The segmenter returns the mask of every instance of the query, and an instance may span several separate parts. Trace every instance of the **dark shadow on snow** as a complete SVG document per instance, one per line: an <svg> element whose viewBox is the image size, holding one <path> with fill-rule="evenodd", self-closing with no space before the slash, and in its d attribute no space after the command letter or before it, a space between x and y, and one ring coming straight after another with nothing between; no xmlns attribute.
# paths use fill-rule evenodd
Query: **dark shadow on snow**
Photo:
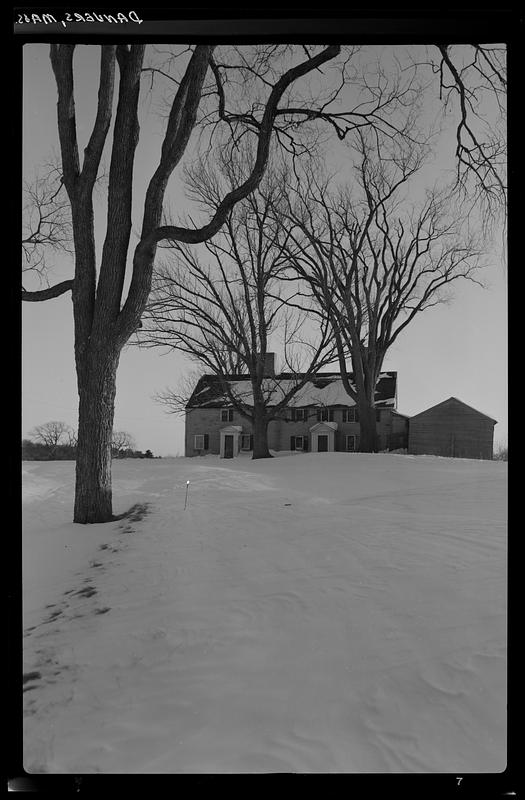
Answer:
<svg viewBox="0 0 525 800"><path fill-rule="evenodd" d="M119 521L117 520L127 519L134 522L140 521L149 511L150 503L137 503L131 507L131 508L119 515L113 515L113 521Z"/></svg>

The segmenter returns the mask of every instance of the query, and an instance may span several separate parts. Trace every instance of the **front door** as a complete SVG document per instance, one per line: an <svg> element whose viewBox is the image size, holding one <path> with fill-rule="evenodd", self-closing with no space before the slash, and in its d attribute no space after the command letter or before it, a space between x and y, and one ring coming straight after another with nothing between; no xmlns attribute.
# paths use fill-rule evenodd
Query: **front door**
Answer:
<svg viewBox="0 0 525 800"><path fill-rule="evenodd" d="M328 450L328 435L326 434L319 434L317 438L318 438L318 452L327 452Z"/></svg>
<svg viewBox="0 0 525 800"><path fill-rule="evenodd" d="M224 458L233 458L233 445L234 439L233 435L225 435L224 448Z"/></svg>

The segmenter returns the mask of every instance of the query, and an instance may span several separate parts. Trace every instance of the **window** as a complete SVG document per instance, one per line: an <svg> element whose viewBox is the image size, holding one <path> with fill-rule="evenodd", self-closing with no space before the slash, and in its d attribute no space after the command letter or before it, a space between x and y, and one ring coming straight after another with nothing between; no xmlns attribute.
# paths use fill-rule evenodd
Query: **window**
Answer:
<svg viewBox="0 0 525 800"><path fill-rule="evenodd" d="M209 449L209 434L196 434L194 437L194 450L205 450Z"/></svg>
<svg viewBox="0 0 525 800"><path fill-rule="evenodd" d="M291 450L306 451L308 450L308 436L291 436Z"/></svg>
<svg viewBox="0 0 525 800"><path fill-rule="evenodd" d="M241 450L252 450L253 448L252 439L252 435L250 434L242 434L241 437Z"/></svg>
<svg viewBox="0 0 525 800"><path fill-rule="evenodd" d="M348 435L344 438L346 438L346 450L351 452L355 452L356 448L356 436L354 435Z"/></svg>
<svg viewBox="0 0 525 800"><path fill-rule="evenodd" d="M353 423L358 421L358 417L357 408L354 406L343 410L343 416L342 421L344 422Z"/></svg>
<svg viewBox="0 0 525 800"><path fill-rule="evenodd" d="M221 421L224 422L232 422L233 420L233 411L232 407L227 409L221 409Z"/></svg>
<svg viewBox="0 0 525 800"><path fill-rule="evenodd" d="M291 408L291 417L292 421L306 421L308 417L308 413L307 409L299 408Z"/></svg>
<svg viewBox="0 0 525 800"><path fill-rule="evenodd" d="M334 417L334 413L333 408L323 408L317 410L317 422L329 421L333 421Z"/></svg>

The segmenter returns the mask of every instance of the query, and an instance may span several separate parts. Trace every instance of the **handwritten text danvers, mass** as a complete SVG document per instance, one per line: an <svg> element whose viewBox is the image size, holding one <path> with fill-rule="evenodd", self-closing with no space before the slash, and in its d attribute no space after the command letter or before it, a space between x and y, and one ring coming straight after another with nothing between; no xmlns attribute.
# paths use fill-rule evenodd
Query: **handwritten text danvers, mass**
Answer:
<svg viewBox="0 0 525 800"><path fill-rule="evenodd" d="M62 19L58 19L52 14L45 13L37 14L19 14L15 24L61 24L64 28L69 23L114 23L118 24L129 23L141 24L143 20L139 18L135 11L130 11L126 13L119 12L112 14L89 12L65 12Z"/></svg>

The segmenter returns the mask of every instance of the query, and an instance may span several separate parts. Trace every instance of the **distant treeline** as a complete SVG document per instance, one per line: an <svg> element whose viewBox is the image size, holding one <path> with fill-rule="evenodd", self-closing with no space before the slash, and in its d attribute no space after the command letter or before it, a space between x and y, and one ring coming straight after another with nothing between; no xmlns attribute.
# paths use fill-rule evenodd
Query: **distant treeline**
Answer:
<svg viewBox="0 0 525 800"><path fill-rule="evenodd" d="M66 444L50 445L26 439L22 441L22 460L30 461L65 460L76 460L76 445ZM129 449L124 450L114 450L112 454L113 458L155 458L151 450L144 451Z"/></svg>
<svg viewBox="0 0 525 800"><path fill-rule="evenodd" d="M493 456L493 460L508 461L508 447L506 443L500 443L494 451Z"/></svg>

